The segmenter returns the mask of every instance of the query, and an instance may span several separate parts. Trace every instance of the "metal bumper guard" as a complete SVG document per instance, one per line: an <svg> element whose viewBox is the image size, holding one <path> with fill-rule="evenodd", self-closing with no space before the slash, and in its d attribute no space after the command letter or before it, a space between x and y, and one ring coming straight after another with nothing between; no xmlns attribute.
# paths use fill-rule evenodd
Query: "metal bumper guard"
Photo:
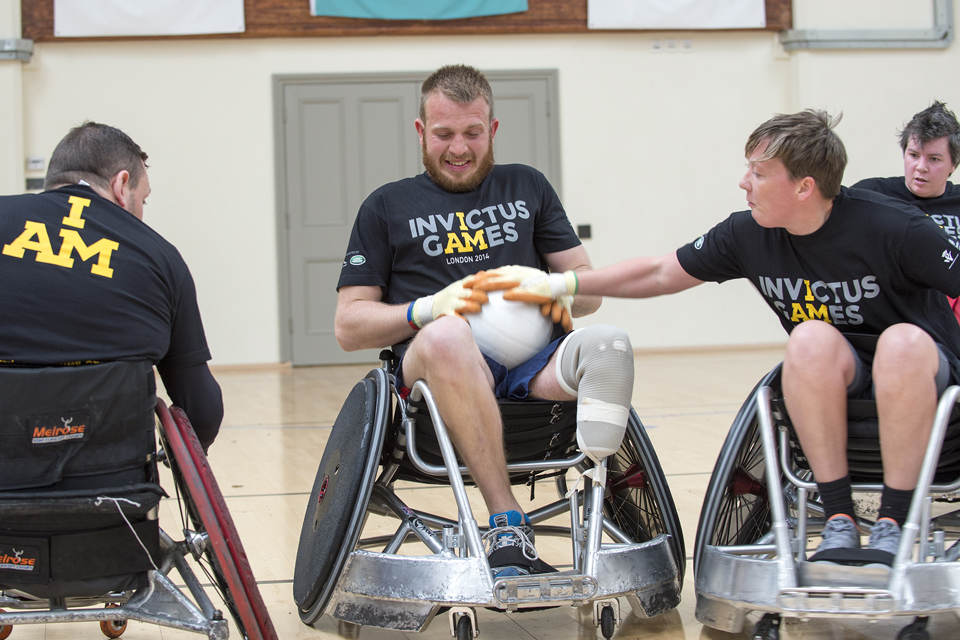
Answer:
<svg viewBox="0 0 960 640"><path fill-rule="evenodd" d="M635 614L641 617L652 617L676 607L680 599L678 570L669 548L669 536L662 534L647 542L639 544L611 544L602 546L597 555L595 576L572 571L497 579L491 589L483 574L489 570L484 558L462 558L452 555L406 556L376 553L359 550L350 554L328 609L336 619L357 624L406 631L423 631L442 606L478 606L509 610L567 604L582 605L598 600L626 596Z"/></svg>
<svg viewBox="0 0 960 640"><path fill-rule="evenodd" d="M935 613L955 611L960 589L960 563L952 562L913 563L905 567L901 597L896 596L897 589L891 587L892 570L885 567L837 567L831 564L803 562L797 563L798 586L779 588L780 567L776 560L752 558L725 553L718 547L706 547L696 581L697 603L696 620L716 629L737 634L742 628L745 615L751 611L778 612L803 618L853 616L876 618L904 615L929 615Z"/></svg>

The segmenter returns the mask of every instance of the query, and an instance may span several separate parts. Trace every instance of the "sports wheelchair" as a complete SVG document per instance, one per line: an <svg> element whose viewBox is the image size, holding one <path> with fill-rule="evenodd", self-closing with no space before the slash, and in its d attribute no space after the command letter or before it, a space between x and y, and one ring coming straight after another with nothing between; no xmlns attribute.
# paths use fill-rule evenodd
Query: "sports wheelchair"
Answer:
<svg viewBox="0 0 960 640"><path fill-rule="evenodd" d="M782 616L799 619L853 617L869 620L899 616L916 616L898 635L898 640L929 640L928 619L931 614L958 610L960 586L960 511L952 508L960 489L960 411L956 405L960 387L950 387L940 397L930 441L896 556L892 559L867 550L847 550L848 557L832 562L808 562L808 555L815 546L808 538L819 534L824 524L824 512L813 476L791 425L780 390L779 364L758 383L735 419L715 465L701 512L693 557L697 600L696 617L703 625L739 634L750 611L762 613L750 636L758 640L777 640ZM848 400L848 461L861 530L868 531L875 520L883 478L875 402L866 400Z"/></svg>
<svg viewBox="0 0 960 640"><path fill-rule="evenodd" d="M303 623L313 626L325 612L339 621L405 631L423 631L441 610L448 611L451 634L462 640L478 635L476 607L512 611L568 604L593 606L593 621L609 639L620 622L620 596L625 596L635 614L643 619L664 613L679 605L685 557L679 518L655 452L636 413L631 409L627 430L619 451L607 459L607 485L568 490L567 471L584 471L593 464L576 447L576 402L500 402L510 477L514 485L552 478L560 495L558 500L527 513L538 535L569 535L572 552L571 568L554 573L493 579L481 537L486 528L476 523L464 484L470 481L467 469L460 464L428 386L422 380L414 384L408 399L401 399L395 387L393 352L381 352L382 364L354 386L336 420L325 449L305 513L295 568L294 597ZM451 485L457 509L455 520L407 506L393 490L397 481ZM370 515L383 516L393 534L361 537ZM567 512L568 528L541 524ZM404 544L411 536L423 544L416 556ZM616 542L600 542L603 532Z"/></svg>
<svg viewBox="0 0 960 640"><path fill-rule="evenodd" d="M68 367L0 367L0 640L10 635L15 625L97 621L106 637L118 638L132 619L207 635L212 640L223 640L229 636L228 624L209 598L190 565L200 565L220 593L243 638L269 640L277 637L255 582L235 528L202 449L184 412L157 399L153 367L147 362L116 362ZM169 466L180 512L178 540L159 527L158 512L166 493L159 483L158 463ZM170 570L175 568L190 597L171 579ZM155 429L162 448L156 447Z"/></svg>

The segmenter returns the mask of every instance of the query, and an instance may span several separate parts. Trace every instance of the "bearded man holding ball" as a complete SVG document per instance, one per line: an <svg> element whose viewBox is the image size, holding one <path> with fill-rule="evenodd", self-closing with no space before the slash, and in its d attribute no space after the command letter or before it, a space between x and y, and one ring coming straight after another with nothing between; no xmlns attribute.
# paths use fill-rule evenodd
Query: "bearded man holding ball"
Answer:
<svg viewBox="0 0 960 640"><path fill-rule="evenodd" d="M339 281L335 329L338 342L345 351L391 347L400 361L396 371L398 388L407 393L417 380L424 380L429 386L455 446L479 488L490 516L488 559L495 578L556 571L537 556L531 524L512 492L503 445L503 429L497 398L578 401L577 433L580 449L597 462L617 451L627 425L633 385L633 350L626 332L605 324L572 331L571 318L591 314L601 305L598 297L567 295L546 308L555 321L545 347L519 362L503 354L482 353L468 321L494 295L486 292L511 288L546 269L571 279L569 291L576 292L576 273L592 269L590 259L570 223L555 191L539 171L524 165L494 165L493 142L499 123L493 116L493 95L487 79L475 68L456 64L437 70L422 84L419 116L415 123L423 153L425 173L380 187L361 206L350 239ZM482 272L498 267L496 279Z"/></svg>

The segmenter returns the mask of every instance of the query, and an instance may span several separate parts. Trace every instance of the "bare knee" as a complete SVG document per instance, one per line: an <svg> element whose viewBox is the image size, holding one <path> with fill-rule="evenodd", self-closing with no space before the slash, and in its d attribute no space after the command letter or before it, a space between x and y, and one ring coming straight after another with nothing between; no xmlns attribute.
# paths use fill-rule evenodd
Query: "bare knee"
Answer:
<svg viewBox="0 0 960 640"><path fill-rule="evenodd" d="M404 380L424 379L432 384L439 376L448 381L465 380L477 381L477 376L483 376L487 385L492 387L493 378L474 339L469 325L463 319L452 316L445 316L425 326L414 339L404 359Z"/></svg>
<svg viewBox="0 0 960 640"><path fill-rule="evenodd" d="M855 363L848 343L841 333L830 324L820 321L807 321L794 328L789 337L783 363L783 374L785 385L791 379L800 379L812 376L823 379L826 372L833 372L833 377L840 377L846 386L851 382L855 373Z"/></svg>
<svg viewBox="0 0 960 640"><path fill-rule="evenodd" d="M890 327L883 332L878 340L873 366L873 376L879 392L883 384L900 384L904 380L928 379L933 380L939 370L940 362L938 347L929 334L916 325L901 323Z"/></svg>

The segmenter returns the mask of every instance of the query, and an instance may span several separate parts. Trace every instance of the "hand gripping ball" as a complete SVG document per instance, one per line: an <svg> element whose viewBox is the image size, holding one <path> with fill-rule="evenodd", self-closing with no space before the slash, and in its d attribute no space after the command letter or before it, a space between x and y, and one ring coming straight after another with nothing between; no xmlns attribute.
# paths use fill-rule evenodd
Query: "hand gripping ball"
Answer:
<svg viewBox="0 0 960 640"><path fill-rule="evenodd" d="M480 313L465 315L471 326L474 337L482 353L502 364L509 370L526 361L539 352L550 342L553 326L551 319L541 313L540 305L529 303L503 300L503 291L488 292L489 301L483 305Z"/></svg>

